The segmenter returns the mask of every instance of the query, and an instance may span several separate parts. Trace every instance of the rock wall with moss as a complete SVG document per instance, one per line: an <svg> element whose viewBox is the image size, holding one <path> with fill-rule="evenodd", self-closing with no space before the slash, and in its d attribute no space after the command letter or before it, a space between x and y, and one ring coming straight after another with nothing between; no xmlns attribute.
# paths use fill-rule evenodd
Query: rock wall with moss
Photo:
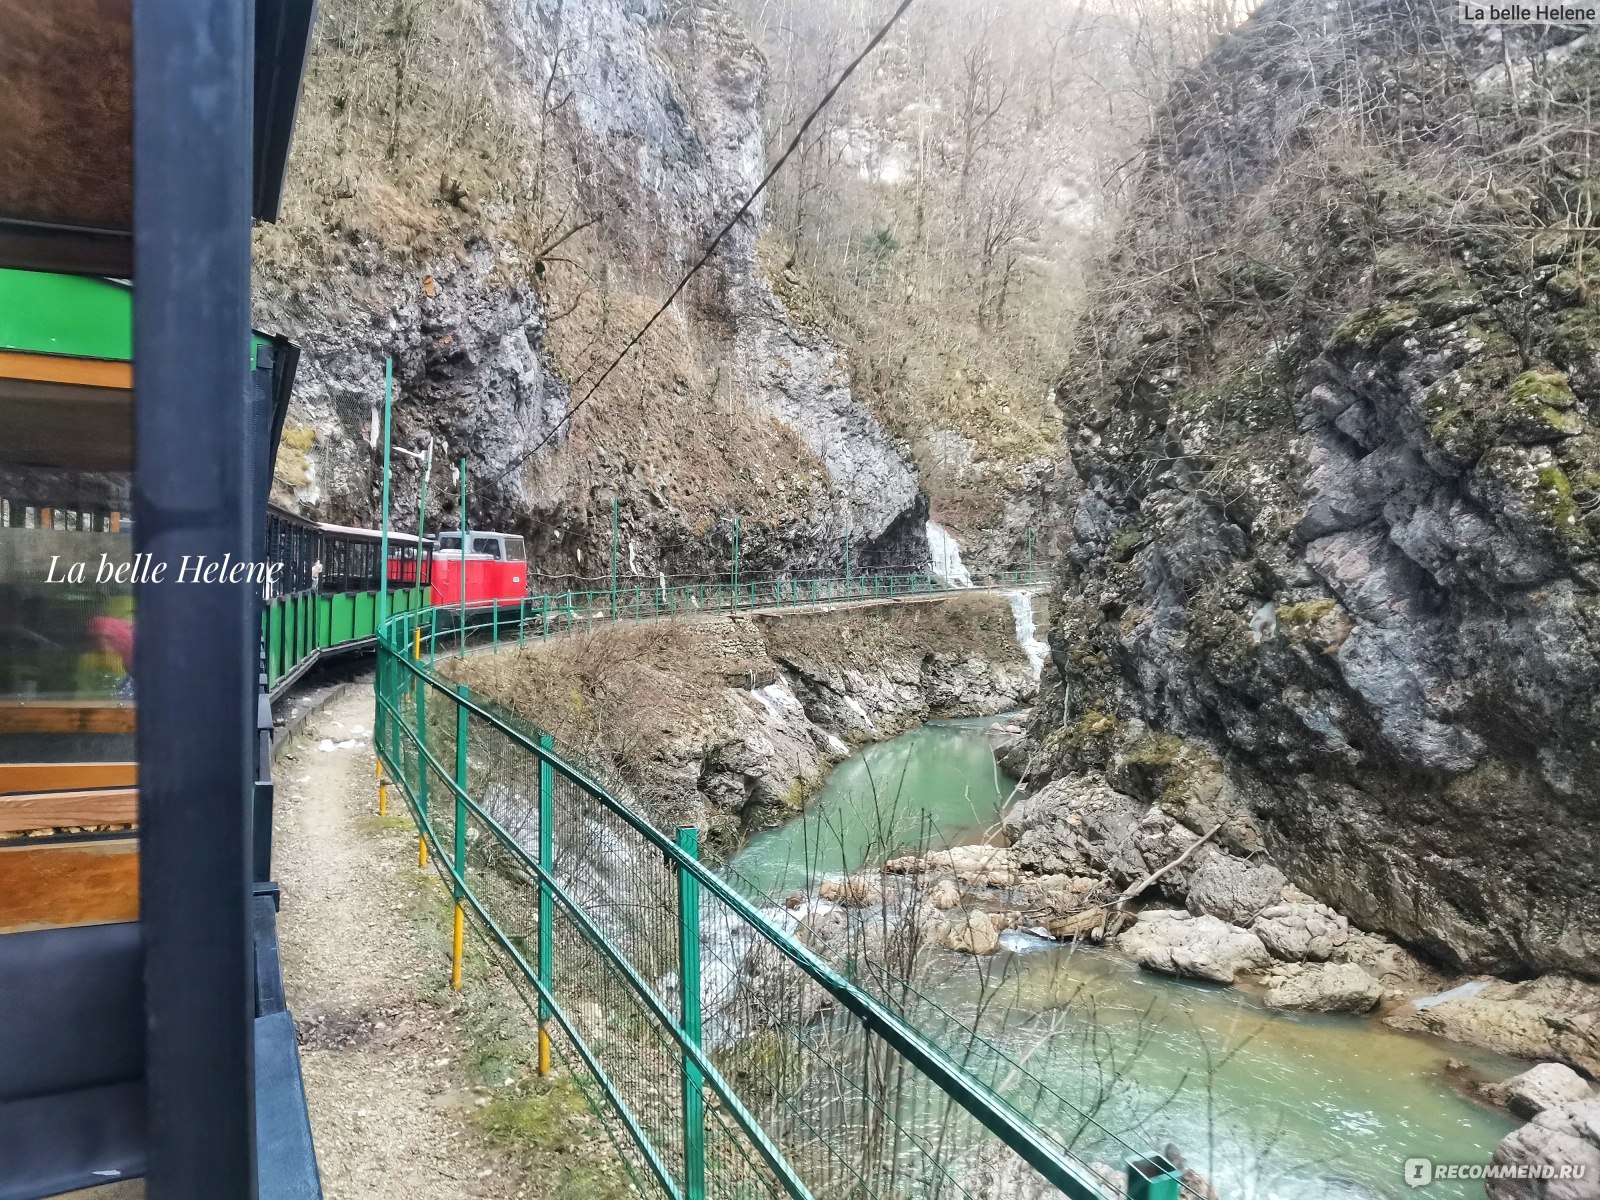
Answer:
<svg viewBox="0 0 1600 1200"><path fill-rule="evenodd" d="M1590 96L1600 65L1592 39L1571 31L1473 29L1443 0L1275 0L1176 87L1148 149L1138 201L1057 391L1072 447L1073 546L1061 575L1042 697L1031 733L1035 774L1101 776L1243 853L1264 853L1317 898L1449 965L1519 974L1557 968L1600 976L1600 266Z"/></svg>

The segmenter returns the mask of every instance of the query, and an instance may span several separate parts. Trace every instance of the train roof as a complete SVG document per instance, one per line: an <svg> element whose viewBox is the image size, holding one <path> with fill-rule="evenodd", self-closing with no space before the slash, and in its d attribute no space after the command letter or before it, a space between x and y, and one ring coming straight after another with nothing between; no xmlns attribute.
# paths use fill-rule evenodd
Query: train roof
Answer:
<svg viewBox="0 0 1600 1200"><path fill-rule="evenodd" d="M314 524L325 532L348 538L367 540L375 542L381 541L382 535L381 531L356 527L352 527L323 522ZM389 542L394 543L412 544L418 541L418 535L391 530L388 534ZM427 543L431 543L435 540L431 537L422 539Z"/></svg>

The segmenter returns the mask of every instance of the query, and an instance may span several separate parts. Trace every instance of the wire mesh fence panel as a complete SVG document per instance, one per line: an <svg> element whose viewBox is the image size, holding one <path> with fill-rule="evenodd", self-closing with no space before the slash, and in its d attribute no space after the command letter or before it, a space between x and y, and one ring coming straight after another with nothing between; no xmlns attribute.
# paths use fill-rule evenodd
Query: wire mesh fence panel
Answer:
<svg viewBox="0 0 1600 1200"><path fill-rule="evenodd" d="M861 988L811 950L822 914L797 916L756 906L697 861L694 830L658 831L625 804L616 781L603 782L559 754L538 730L438 673L440 610L393 621L380 642L379 751L417 820L423 856L432 853L460 911L536 1011L542 1066L552 1052L566 1060L613 1131L630 1174L645 1190L676 1197L792 1197L998 1200L1028 1178L1085 1200L1105 1195L1095 1178L1000 1096L997 1081L1023 1095L997 1060L969 1073L938 1044L963 1046L955 1016L913 1002L884 1003L887 987ZM638 587L628 613L815 601L851 594L907 594L943 587L929 576L683 585L657 608ZM535 617L521 604L510 620L477 620L453 631L455 652L519 643L534 620L541 636L613 599L608 591L540 598Z"/></svg>

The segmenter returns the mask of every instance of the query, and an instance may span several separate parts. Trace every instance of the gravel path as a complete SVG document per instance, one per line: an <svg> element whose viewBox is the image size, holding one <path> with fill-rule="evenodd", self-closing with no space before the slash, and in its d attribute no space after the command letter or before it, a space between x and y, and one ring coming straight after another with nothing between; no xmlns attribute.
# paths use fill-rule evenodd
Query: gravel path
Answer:
<svg viewBox="0 0 1600 1200"><path fill-rule="evenodd" d="M302 1064L326 1200L453 1200L526 1196L532 1194L520 1171L492 1146L469 1113L482 1098L470 1088L461 1062L467 1049L458 1028L462 1001L441 987L450 966L417 914L443 905L432 875L419 872L409 822L378 822L371 731L373 703L369 680L346 687L310 718L278 755L275 868L284 891L280 935L288 1002L301 1030Z"/></svg>

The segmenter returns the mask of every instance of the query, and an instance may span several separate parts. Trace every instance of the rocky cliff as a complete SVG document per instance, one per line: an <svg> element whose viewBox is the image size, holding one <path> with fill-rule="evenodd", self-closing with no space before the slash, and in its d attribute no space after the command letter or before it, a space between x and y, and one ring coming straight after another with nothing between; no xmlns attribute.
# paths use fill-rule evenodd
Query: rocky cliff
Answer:
<svg viewBox="0 0 1600 1200"><path fill-rule="evenodd" d="M692 284L579 411L577 407L766 170L758 116L765 66L737 25L715 6L670 6L651 0L433 5L337 0L322 7L301 113L284 222L258 236L258 324L293 336L306 352L279 462L276 498L322 518L366 524L374 519L380 479L375 433L384 355L395 358L395 443L412 449L434 439L429 520L455 524L454 459L468 457L471 520L526 533L538 573L566 579L609 573L613 499L619 509L625 577L726 570L738 513L745 572L838 564L847 524L859 563L926 564L926 501L908 459L852 394L843 362L824 334L795 323L756 267L759 208L734 229ZM397 458L394 501L402 528L413 526L421 476L415 462Z"/></svg>
<svg viewBox="0 0 1600 1200"><path fill-rule="evenodd" d="M887 738L930 718L985 715L1018 708L1036 693L1036 675L1016 636L1014 612L1004 596L976 594L894 604L606 626L550 642L448 665L451 674L555 736L564 750L621 787L662 829L692 823L702 830L713 855L731 854L749 833L791 819L850 745Z"/></svg>
<svg viewBox="0 0 1600 1200"><path fill-rule="evenodd" d="M1368 929L1389 932L1446 965L1519 975L1548 969L1600 975L1600 539L1600 260L1592 214L1600 180L1589 159L1587 96L1600 71L1592 40L1569 31L1502 32L1465 26L1444 0L1275 0L1176 88L1149 148L1138 210L1111 261L1058 393L1072 442L1074 545L1061 576L1043 697L1031 733L1035 775L1108 777L1119 790L1161 807L1237 854L1265 854L1298 885Z"/></svg>

